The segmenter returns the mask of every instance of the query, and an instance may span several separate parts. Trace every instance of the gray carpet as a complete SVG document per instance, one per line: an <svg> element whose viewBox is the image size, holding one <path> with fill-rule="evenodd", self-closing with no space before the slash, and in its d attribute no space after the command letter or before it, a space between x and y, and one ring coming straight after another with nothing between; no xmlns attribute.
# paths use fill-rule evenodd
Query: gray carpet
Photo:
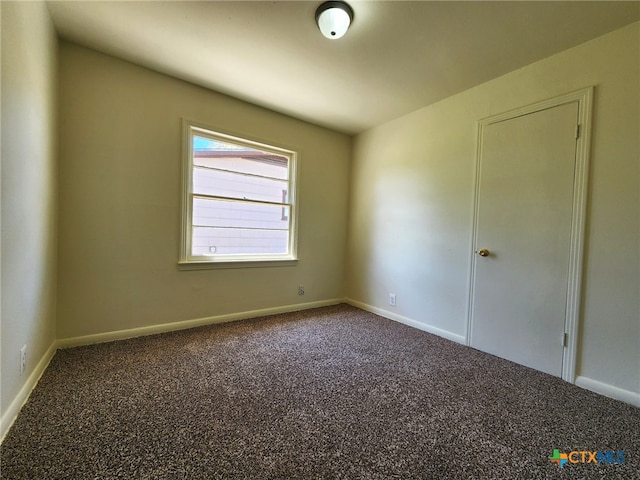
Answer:
<svg viewBox="0 0 640 480"><path fill-rule="evenodd" d="M640 478L640 409L575 387L561 380L345 305L324 308L141 338L58 351L2 445L1 477L8 479L446 479ZM548 460L554 451L624 451L624 464L587 463L567 464L561 469Z"/></svg>

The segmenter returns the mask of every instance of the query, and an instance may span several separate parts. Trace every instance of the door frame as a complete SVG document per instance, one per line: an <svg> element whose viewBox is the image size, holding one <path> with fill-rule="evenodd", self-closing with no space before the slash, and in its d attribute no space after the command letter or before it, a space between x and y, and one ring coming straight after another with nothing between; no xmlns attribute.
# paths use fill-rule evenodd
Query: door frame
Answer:
<svg viewBox="0 0 640 480"><path fill-rule="evenodd" d="M475 269L479 214L479 201L484 129L490 125L574 102L578 102L578 118L575 167L570 238L566 313L565 317L564 334L558 341L563 343L562 372L561 379L574 384L578 345L578 338L581 310L581 299L588 188L589 161L592 124L592 110L594 87L588 87L583 89L485 118L478 121L475 173L473 228L470 258L470 271L466 344L471 347L473 319L474 291L476 275Z"/></svg>

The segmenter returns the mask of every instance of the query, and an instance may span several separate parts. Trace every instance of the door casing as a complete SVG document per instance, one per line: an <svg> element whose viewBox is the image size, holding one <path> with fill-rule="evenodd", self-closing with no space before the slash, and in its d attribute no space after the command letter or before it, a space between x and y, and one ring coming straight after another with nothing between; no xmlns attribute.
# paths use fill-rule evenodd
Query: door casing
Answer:
<svg viewBox="0 0 640 480"><path fill-rule="evenodd" d="M478 122L476 163L475 172L474 213L472 243L470 247L469 261L471 261L467 315L467 327L466 344L470 346L473 315L474 287L476 275L474 250L477 242L479 210L480 167L484 129L489 125L569 103L578 102L578 130L577 134L574 185L572 207L566 313L565 318L565 331L567 338L563 351L562 379L571 383L575 383L575 376L579 331L585 231L586 226L587 196L593 95L595 87L589 87L483 119Z"/></svg>

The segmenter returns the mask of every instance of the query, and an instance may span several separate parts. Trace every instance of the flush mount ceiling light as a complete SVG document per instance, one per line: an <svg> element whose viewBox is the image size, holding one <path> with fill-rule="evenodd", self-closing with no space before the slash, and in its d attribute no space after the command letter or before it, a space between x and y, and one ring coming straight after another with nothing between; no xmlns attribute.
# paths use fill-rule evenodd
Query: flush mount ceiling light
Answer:
<svg viewBox="0 0 640 480"><path fill-rule="evenodd" d="M337 39L342 37L347 31L353 19L353 11L349 5L342 1L327 1L319 6L315 13L316 22L320 30L325 37L331 39Z"/></svg>

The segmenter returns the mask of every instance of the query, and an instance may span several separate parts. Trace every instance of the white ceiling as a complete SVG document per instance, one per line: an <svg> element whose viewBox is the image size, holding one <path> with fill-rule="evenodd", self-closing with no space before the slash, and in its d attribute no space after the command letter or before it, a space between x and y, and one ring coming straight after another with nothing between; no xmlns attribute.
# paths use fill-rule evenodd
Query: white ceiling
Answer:
<svg viewBox="0 0 640 480"><path fill-rule="evenodd" d="M323 37L315 25L314 12L321 1L215 1L207 2L161 1L122 2L110 1L47 1L54 24L60 37L88 47L303 120L351 134L363 131L533 62L616 29L640 19L640 2L585 1L553 2L362 1L350 0L355 16L352 27L342 39L330 40Z"/></svg>

